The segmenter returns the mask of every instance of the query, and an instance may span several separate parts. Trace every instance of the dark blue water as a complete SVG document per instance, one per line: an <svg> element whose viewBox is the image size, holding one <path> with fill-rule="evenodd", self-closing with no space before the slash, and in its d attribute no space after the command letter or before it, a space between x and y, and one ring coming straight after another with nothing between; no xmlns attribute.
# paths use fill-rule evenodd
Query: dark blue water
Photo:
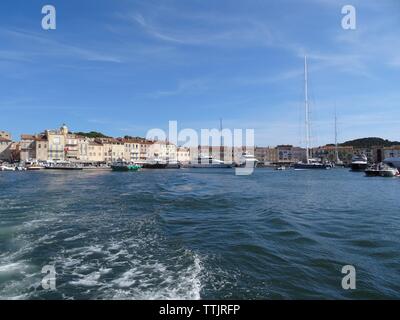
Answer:
<svg viewBox="0 0 400 320"><path fill-rule="evenodd" d="M97 172L0 172L0 298L41 299L199 299L265 299L400 298L400 178L370 178L342 169L327 171L275 171L261 168L252 176L235 176L232 171L224 169L204 170L187 170L183 169L129 173ZM356 268L357 289L349 291L341 289L342 267L350 264ZM57 273L55 291L43 290L41 268L46 265L54 265Z"/></svg>

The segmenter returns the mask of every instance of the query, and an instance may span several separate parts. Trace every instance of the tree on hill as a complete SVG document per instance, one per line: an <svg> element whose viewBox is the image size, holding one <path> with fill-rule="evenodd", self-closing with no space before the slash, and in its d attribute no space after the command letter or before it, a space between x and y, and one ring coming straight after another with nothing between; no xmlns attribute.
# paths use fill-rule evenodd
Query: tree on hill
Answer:
<svg viewBox="0 0 400 320"><path fill-rule="evenodd" d="M400 145L400 142L396 141L391 141L377 137L370 137L366 138L357 139L349 141L348 141L344 143L340 144L340 146L352 146L356 148L370 148L374 146L389 147L395 145Z"/></svg>
<svg viewBox="0 0 400 320"><path fill-rule="evenodd" d="M91 132L75 132L76 135L82 136L90 138L110 138L110 137L105 135L102 133L94 131L89 131Z"/></svg>
<svg viewBox="0 0 400 320"><path fill-rule="evenodd" d="M125 134L124 139L131 140L145 140L145 138L137 136L133 137L133 136L126 135Z"/></svg>

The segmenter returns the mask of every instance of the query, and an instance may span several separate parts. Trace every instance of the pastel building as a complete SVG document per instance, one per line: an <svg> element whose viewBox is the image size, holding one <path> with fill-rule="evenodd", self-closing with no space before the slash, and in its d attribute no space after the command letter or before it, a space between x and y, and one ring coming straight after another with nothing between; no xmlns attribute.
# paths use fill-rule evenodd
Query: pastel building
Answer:
<svg viewBox="0 0 400 320"><path fill-rule="evenodd" d="M0 137L0 160L3 161L11 161L12 159L12 154L11 150L12 142L10 139L2 137Z"/></svg>
<svg viewBox="0 0 400 320"><path fill-rule="evenodd" d="M9 132L5 131L0 131L0 138L7 139L5 140L9 140L11 141L12 139L11 134Z"/></svg>
<svg viewBox="0 0 400 320"><path fill-rule="evenodd" d="M179 147L178 149L177 147L177 161L184 164L188 164L190 161L190 148L183 147Z"/></svg>
<svg viewBox="0 0 400 320"><path fill-rule="evenodd" d="M147 152L147 155L148 159L153 159L157 158L169 161L177 161L177 148L175 144L165 141L154 141L153 143L149 145Z"/></svg>
<svg viewBox="0 0 400 320"><path fill-rule="evenodd" d="M46 134L48 142L48 160L53 161L65 161L67 157L66 158L66 153L68 149L66 147L66 142L67 144L66 138L68 134L68 128L64 125L58 130L46 130Z"/></svg>
<svg viewBox="0 0 400 320"><path fill-rule="evenodd" d="M141 144L142 140L136 139L123 139L124 145L124 159L128 161L138 161L140 160L140 156Z"/></svg>

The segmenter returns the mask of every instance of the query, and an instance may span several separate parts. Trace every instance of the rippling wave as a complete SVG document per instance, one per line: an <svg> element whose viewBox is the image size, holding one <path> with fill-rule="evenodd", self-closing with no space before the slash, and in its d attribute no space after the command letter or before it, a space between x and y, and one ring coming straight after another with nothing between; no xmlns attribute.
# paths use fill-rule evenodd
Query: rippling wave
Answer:
<svg viewBox="0 0 400 320"><path fill-rule="evenodd" d="M232 299L399 298L400 282L398 278L400 222L398 211L400 200L400 179L367 179L360 175L341 170L326 172L256 170L254 176L238 177L228 170L212 170L189 170L145 171L134 173L92 172L46 172L0 173L0 298L15 299ZM357 290L353 292L341 290L341 266L353 264L357 270ZM44 291L41 286L43 265L54 265L57 273L55 291Z"/></svg>

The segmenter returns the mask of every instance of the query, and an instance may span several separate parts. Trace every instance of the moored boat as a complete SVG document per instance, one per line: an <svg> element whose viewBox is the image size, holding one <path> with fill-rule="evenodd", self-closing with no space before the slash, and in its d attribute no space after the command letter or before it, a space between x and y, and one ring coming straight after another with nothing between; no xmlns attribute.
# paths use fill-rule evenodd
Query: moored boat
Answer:
<svg viewBox="0 0 400 320"><path fill-rule="evenodd" d="M246 152L244 153L243 153L240 159L239 165L237 166L242 167L251 168L255 168L259 162L260 161L256 159L255 156L247 152Z"/></svg>
<svg viewBox="0 0 400 320"><path fill-rule="evenodd" d="M47 163L44 167L45 169L50 170L71 170L69 171L76 170L83 170L83 167L80 165L68 162L50 162L52 163Z"/></svg>
<svg viewBox="0 0 400 320"><path fill-rule="evenodd" d="M368 160L366 156L367 155L361 154L359 155L357 155L353 156L351 164L351 171L364 171L367 169L368 165Z"/></svg>
<svg viewBox="0 0 400 320"><path fill-rule="evenodd" d="M111 165L111 169L114 171L121 171L119 172L125 171L123 172L130 171L137 171L142 167L138 165L133 163L129 163L125 161L120 160L115 162Z"/></svg>
<svg viewBox="0 0 400 320"><path fill-rule="evenodd" d="M296 163L293 165L294 169L299 170L305 170L314 169L325 170L333 168L331 164L323 163L313 159L308 159L307 162L300 162Z"/></svg>
<svg viewBox="0 0 400 320"><path fill-rule="evenodd" d="M1 165L0 167L0 171L15 171L15 167L5 166L7 165Z"/></svg>
<svg viewBox="0 0 400 320"><path fill-rule="evenodd" d="M167 169L179 169L181 168L181 164L177 161L168 161L166 168Z"/></svg>
<svg viewBox="0 0 400 320"><path fill-rule="evenodd" d="M305 139L306 143L306 154L305 161L300 161L292 166L297 170L321 169L322 170L331 169L333 165L322 163L316 159L312 159L312 155L310 153L311 148L310 147L310 120L309 116L310 114L309 109L308 86L308 72L307 57L305 57L304 62L304 73L305 93L305 123L306 135Z"/></svg>
<svg viewBox="0 0 400 320"><path fill-rule="evenodd" d="M384 163L381 163L370 166L365 171L366 176L370 176L391 177L399 176L399 171L398 169Z"/></svg>
<svg viewBox="0 0 400 320"><path fill-rule="evenodd" d="M26 170L31 171L36 171L44 169L44 167L37 165L29 165L31 166L27 166L26 169Z"/></svg>
<svg viewBox="0 0 400 320"><path fill-rule="evenodd" d="M378 165L371 165L373 166L369 166L366 170L365 168L365 175L371 177L375 176L379 176L380 175L379 172Z"/></svg>
<svg viewBox="0 0 400 320"><path fill-rule="evenodd" d="M162 159L156 158L153 159L141 162L135 162L136 164L141 166L144 169L166 169L168 165L168 162Z"/></svg>
<svg viewBox="0 0 400 320"><path fill-rule="evenodd" d="M399 171L400 169L400 157L389 157L391 158L386 158L383 162L388 165L392 167L397 168Z"/></svg>
<svg viewBox="0 0 400 320"><path fill-rule="evenodd" d="M198 161L191 161L189 165L187 166L190 168L232 168L233 165L231 164L224 163L224 161L217 159L213 158L212 156L200 155L197 160Z"/></svg>

